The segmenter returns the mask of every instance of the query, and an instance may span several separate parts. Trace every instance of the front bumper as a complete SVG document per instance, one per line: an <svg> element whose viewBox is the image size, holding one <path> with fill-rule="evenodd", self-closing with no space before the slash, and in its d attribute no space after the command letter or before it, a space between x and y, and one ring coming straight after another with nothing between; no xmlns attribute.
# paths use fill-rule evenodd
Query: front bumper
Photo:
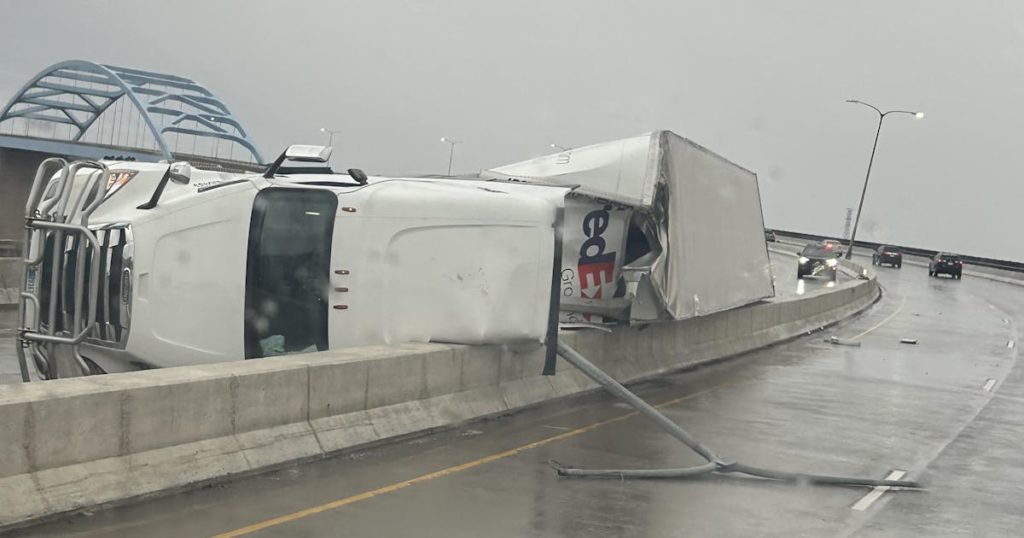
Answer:
<svg viewBox="0 0 1024 538"><path fill-rule="evenodd" d="M830 266L826 262L816 261L810 261L810 262L799 264L799 272L805 276L835 279L837 275L837 270L838 264L834 266Z"/></svg>

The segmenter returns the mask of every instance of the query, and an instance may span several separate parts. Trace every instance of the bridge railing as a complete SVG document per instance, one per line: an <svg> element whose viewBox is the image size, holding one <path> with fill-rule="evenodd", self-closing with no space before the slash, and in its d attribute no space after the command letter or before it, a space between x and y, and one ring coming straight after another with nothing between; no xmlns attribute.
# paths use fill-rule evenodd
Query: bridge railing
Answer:
<svg viewBox="0 0 1024 538"><path fill-rule="evenodd" d="M1003 260L974 256L957 253L967 264L1015 272L1024 272L1024 263L1015 261ZM872 251L883 245L893 246L900 249L906 254L931 258L941 251L929 249L902 245L894 243L882 243L857 240L854 246ZM818 241L828 239L840 241L845 245L849 240L832 236L815 234L779 229L772 229L778 235L811 241Z"/></svg>

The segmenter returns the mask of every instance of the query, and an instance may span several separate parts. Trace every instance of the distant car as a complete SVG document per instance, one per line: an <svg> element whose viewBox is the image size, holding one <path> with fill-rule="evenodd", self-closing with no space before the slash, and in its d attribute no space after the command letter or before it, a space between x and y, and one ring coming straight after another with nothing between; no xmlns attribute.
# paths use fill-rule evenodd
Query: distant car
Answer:
<svg viewBox="0 0 1024 538"><path fill-rule="evenodd" d="M845 252L845 248L843 244L839 241L835 240L822 240L820 244L825 250L832 253L834 257L838 258L842 256Z"/></svg>
<svg viewBox="0 0 1024 538"><path fill-rule="evenodd" d="M798 259L797 278L800 279L807 277L822 277L833 280L837 279L837 267L839 262L836 257L833 251L820 244L809 244L803 248Z"/></svg>
<svg viewBox="0 0 1024 538"><path fill-rule="evenodd" d="M776 234L771 230L765 230L765 238L766 242L776 242L777 240Z"/></svg>
<svg viewBox="0 0 1024 538"><path fill-rule="evenodd" d="M929 276L937 277L940 274L947 274L956 279L961 279L963 263L960 257L957 255L945 252L940 252L933 257L929 264Z"/></svg>
<svg viewBox="0 0 1024 538"><path fill-rule="evenodd" d="M877 248L872 257L872 264L880 266L883 265L889 265L895 268L901 268L902 264L902 251L896 247L883 245Z"/></svg>

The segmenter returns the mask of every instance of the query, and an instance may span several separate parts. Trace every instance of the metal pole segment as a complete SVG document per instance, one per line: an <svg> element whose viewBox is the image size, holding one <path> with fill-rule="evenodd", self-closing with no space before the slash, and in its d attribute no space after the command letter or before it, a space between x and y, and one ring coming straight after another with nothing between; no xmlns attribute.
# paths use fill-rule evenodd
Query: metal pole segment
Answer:
<svg viewBox="0 0 1024 538"><path fill-rule="evenodd" d="M812 484L854 486L875 487L882 486L912 488L922 488L921 483L910 480L891 480L807 474L785 472L761 468L738 463L724 466L716 471L720 473L739 473L768 479L799 483L803 482Z"/></svg>
<svg viewBox="0 0 1024 538"><path fill-rule="evenodd" d="M874 157L876 152L881 129L885 114L880 113L876 134L863 187L853 228L851 233L850 240L845 257L848 260L852 259L853 248L863 205L865 198Z"/></svg>
<svg viewBox="0 0 1024 538"><path fill-rule="evenodd" d="M26 383L31 381L30 373L28 367L27 361L22 343L18 342L16 345L16 350L22 382Z"/></svg>
<svg viewBox="0 0 1024 538"><path fill-rule="evenodd" d="M698 466L685 468L649 469L582 469L567 467L552 459L549 463L560 476L589 477L640 478L685 478L706 475L714 472L718 469L719 465L715 463L709 463Z"/></svg>
<svg viewBox="0 0 1024 538"><path fill-rule="evenodd" d="M659 425L671 435L685 444L709 462L721 464L720 458L710 449L691 436L687 431L682 428L655 408L633 393L597 367L563 341L559 340L558 345L558 352L563 358L614 395L629 404L642 414Z"/></svg>
<svg viewBox="0 0 1024 538"><path fill-rule="evenodd" d="M25 214L26 223L24 235L24 243L22 247L24 268L21 275L21 291L18 303L19 310L18 314L19 334L27 330L39 330L40 306L38 299L34 295L26 293L28 282L28 268L41 262L45 254L45 241L40 241L37 251L34 256L31 249L35 243L33 229L28 223L36 217L36 209L41 199L52 182L47 179L43 188L44 180L51 172L55 164L59 166L63 177L66 177L67 163L64 159L56 158L50 158L43 161L38 168L26 203ZM24 345L19 341L16 345L16 350L22 381L27 382L31 381ZM25 324L27 306L26 302L32 302L34 324ZM40 287L39 279L41 275L37 270L35 285Z"/></svg>
<svg viewBox="0 0 1024 538"><path fill-rule="evenodd" d="M614 395L629 404L707 460L708 464L686 468L652 469L585 469L571 468L552 460L550 464L560 476L583 477L607 477L649 479L654 478L690 478L714 473L719 474L739 473L761 478L788 482L824 485L871 487L883 486L906 488L923 488L920 483L910 480L885 480L785 472L751 466L736 462L725 463L709 448L700 443L681 427L605 373L563 341L558 341L558 351L560 356Z"/></svg>
<svg viewBox="0 0 1024 538"><path fill-rule="evenodd" d="M563 235L564 215L564 206L556 208L553 226L553 256L551 290L549 295L548 324L545 342L545 358L542 375L555 375L557 360L557 345L559 330L559 318L561 291L562 254L564 239Z"/></svg>

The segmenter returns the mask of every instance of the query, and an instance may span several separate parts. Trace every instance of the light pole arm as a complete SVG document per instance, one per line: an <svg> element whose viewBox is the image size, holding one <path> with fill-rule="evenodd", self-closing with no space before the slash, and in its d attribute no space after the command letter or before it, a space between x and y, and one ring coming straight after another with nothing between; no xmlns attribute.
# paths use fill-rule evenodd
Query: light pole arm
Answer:
<svg viewBox="0 0 1024 538"><path fill-rule="evenodd" d="M848 103L860 104L868 107L876 111L879 115L884 116L885 114L879 109L873 105L862 101L856 100L847 100Z"/></svg>
<svg viewBox="0 0 1024 538"><path fill-rule="evenodd" d="M906 114L911 115L917 117L922 117L924 113L912 111L898 110L890 110L882 114L883 116L896 113L901 114Z"/></svg>

